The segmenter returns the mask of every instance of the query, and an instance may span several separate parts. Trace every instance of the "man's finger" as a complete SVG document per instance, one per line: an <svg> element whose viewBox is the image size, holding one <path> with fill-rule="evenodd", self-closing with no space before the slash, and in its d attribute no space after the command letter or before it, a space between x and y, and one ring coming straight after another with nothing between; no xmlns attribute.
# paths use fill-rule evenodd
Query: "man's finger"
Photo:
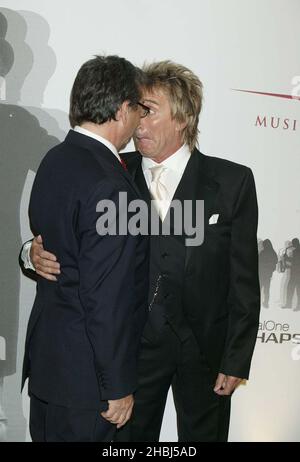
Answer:
<svg viewBox="0 0 300 462"><path fill-rule="evenodd" d="M35 261L33 262L35 267L36 271L40 271L46 273L46 274L50 274L54 275L56 274L60 274L60 270L53 269L52 265L44 264L43 260L41 264L40 261L35 262Z"/></svg>
<svg viewBox="0 0 300 462"><path fill-rule="evenodd" d="M34 240L35 243L42 244L43 242L42 237L43 236L39 235L35 237Z"/></svg>
<svg viewBox="0 0 300 462"><path fill-rule="evenodd" d="M52 270L49 272L52 272L56 274L60 274L60 265L57 263L38 257L39 258L33 259L33 263L34 263L36 268L48 272L48 270Z"/></svg>
<svg viewBox="0 0 300 462"><path fill-rule="evenodd" d="M132 414L133 406L133 404L128 410L125 416L125 417L124 421L117 426L117 428L121 428L123 426L129 421Z"/></svg>
<svg viewBox="0 0 300 462"><path fill-rule="evenodd" d="M118 422L117 423L117 429L121 428L126 422L126 415L122 414Z"/></svg>
<svg viewBox="0 0 300 462"><path fill-rule="evenodd" d="M118 419L113 419L115 418L110 417L104 412L102 412L101 415L104 419L113 424L114 424L118 423Z"/></svg>
<svg viewBox="0 0 300 462"><path fill-rule="evenodd" d="M101 415L105 420L109 421L105 414L105 412L102 412L100 413Z"/></svg>
<svg viewBox="0 0 300 462"><path fill-rule="evenodd" d="M219 372L215 385L214 390L216 393L220 391L221 389L225 388L226 384L226 376L224 374L220 373Z"/></svg>
<svg viewBox="0 0 300 462"><path fill-rule="evenodd" d="M108 409L106 412L102 412L101 414L105 419L110 421L114 420L118 420L119 416L119 413L116 412Z"/></svg>
<svg viewBox="0 0 300 462"><path fill-rule="evenodd" d="M45 273L40 270L36 270L36 273L46 279L52 281L57 281L57 278L56 277L51 275L52 274Z"/></svg>
<svg viewBox="0 0 300 462"><path fill-rule="evenodd" d="M222 396L227 396L231 394L232 392L231 387L230 389L227 385L226 387L221 389L215 392L219 395Z"/></svg>
<svg viewBox="0 0 300 462"><path fill-rule="evenodd" d="M225 389L227 388L223 389L217 392L218 395L221 396L230 396L233 392L235 390Z"/></svg>
<svg viewBox="0 0 300 462"><path fill-rule="evenodd" d="M51 253L46 251L47 250L42 250L39 254L40 258L41 258L55 262L57 261L57 259L55 255Z"/></svg>
<svg viewBox="0 0 300 462"><path fill-rule="evenodd" d="M128 409L120 408L122 409L120 409L113 411L109 411L109 410L103 413L102 414L104 418L114 424L118 424L124 420L126 416Z"/></svg>
<svg viewBox="0 0 300 462"><path fill-rule="evenodd" d="M240 379L232 378L228 378L226 384L226 386L218 391L217 390L217 394L222 395L228 396L232 394L240 382L241 381Z"/></svg>

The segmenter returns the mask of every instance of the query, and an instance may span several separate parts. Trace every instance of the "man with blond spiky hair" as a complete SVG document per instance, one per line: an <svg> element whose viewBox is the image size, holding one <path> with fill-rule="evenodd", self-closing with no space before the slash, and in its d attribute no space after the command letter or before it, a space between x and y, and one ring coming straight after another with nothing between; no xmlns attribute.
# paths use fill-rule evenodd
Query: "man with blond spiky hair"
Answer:
<svg viewBox="0 0 300 462"><path fill-rule="evenodd" d="M197 150L198 122L202 104L202 84L196 75L184 66L169 61L147 64L144 69L148 77L142 101L151 111L141 121L135 132L135 143L138 152L124 154L128 169L145 201L155 200L162 231L165 220L170 219L170 233L161 232L151 236L151 250L149 296L149 315L143 334L139 357L138 382L132 419L118 432L116 441L158 442L168 391L172 387L177 416L178 438L180 442L227 441L229 424L231 395L240 382L248 377L258 326L260 302L260 294L258 278L257 225L258 212L254 180L250 168L222 159L204 155ZM175 200L184 206L186 201L204 201L204 239L201 245L187 245L185 231L180 236L174 232L175 224L169 211ZM35 242L31 250L31 261L45 277L50 277L59 267L59 263L48 260L54 257L43 251L42 245ZM195 223L194 206L190 218Z"/></svg>

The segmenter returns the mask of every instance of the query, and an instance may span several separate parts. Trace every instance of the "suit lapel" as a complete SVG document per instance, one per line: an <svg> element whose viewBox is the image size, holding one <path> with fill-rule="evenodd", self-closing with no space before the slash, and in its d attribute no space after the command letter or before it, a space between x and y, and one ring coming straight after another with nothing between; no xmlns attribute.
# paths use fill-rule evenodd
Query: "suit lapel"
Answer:
<svg viewBox="0 0 300 462"><path fill-rule="evenodd" d="M216 200L219 189L219 183L214 180L213 172L209 171L205 162L205 156L196 149L195 149L192 154L187 165L180 182L174 194L173 200L178 200L183 204L183 200L191 200L193 204L192 224L196 224L196 213L195 200L204 200L204 233L207 228L210 216L214 213ZM137 154L134 158L128 162L129 170L139 190L142 197L150 208L151 198L142 169L141 162L142 157ZM194 251L194 247L186 246L185 265L186 270ZM184 238L190 237L184 234ZM202 245L205 245L205 234L204 241Z"/></svg>
<svg viewBox="0 0 300 462"><path fill-rule="evenodd" d="M191 156L181 181L175 195L181 200L185 200L190 199L195 203L196 200L204 200L204 234L207 227L209 219L214 209L216 199L219 187L219 185L213 178L211 172L207 172L205 164L205 156L195 149ZM193 254L194 248L193 246L186 247L185 268L186 269ZM192 223L196 224L196 217L195 215L196 207L193 205ZM204 237L203 246L205 242L205 234Z"/></svg>

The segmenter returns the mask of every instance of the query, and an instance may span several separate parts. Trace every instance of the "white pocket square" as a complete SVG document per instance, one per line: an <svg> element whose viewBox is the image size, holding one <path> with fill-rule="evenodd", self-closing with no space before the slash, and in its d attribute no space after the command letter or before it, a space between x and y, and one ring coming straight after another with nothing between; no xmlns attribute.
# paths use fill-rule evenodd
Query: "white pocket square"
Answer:
<svg viewBox="0 0 300 462"><path fill-rule="evenodd" d="M209 222L210 226L212 224L216 224L218 222L219 214L214 214L209 218Z"/></svg>

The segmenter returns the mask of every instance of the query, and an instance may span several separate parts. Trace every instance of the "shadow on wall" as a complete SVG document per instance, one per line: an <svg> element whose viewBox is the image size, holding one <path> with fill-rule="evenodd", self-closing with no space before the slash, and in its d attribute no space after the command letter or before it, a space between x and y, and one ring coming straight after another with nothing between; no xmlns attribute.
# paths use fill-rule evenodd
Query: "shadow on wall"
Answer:
<svg viewBox="0 0 300 462"><path fill-rule="evenodd" d="M273 248L271 241L268 239L262 240L258 239L259 261L259 276L261 291L261 295L262 306L269 309L270 288L271 280L274 270L275 272L277 261L277 255Z"/></svg>
<svg viewBox="0 0 300 462"><path fill-rule="evenodd" d="M295 311L300 311L300 246L298 238L294 238L285 242L284 247L276 253L271 243L270 239L258 239L259 263L259 277L261 289L261 294L262 306L269 309L270 288L274 270L281 274L280 287L280 298L278 302L279 307L283 309L289 309Z"/></svg>
<svg viewBox="0 0 300 462"><path fill-rule="evenodd" d="M288 309L296 311L300 311L300 246L298 238L294 238L290 241L286 241L284 248L280 253L281 269L284 274L283 275L281 289L281 308ZM293 310L293 302L296 295L297 301Z"/></svg>
<svg viewBox="0 0 300 462"><path fill-rule="evenodd" d="M18 257L21 245L20 224L20 203L25 180L29 170L36 171L42 158L47 151L62 140L65 134L48 110L42 107L44 90L56 67L56 59L53 50L48 46L49 26L43 18L32 12L23 12L0 8L0 176L1 250L0 309L0 441L25 441L26 423L23 415L20 390L21 376L21 364L25 339L26 326L19 324L19 306L20 272L18 265ZM67 115L59 110L61 120L67 121ZM22 350L17 352L17 344L22 345ZM31 47L27 41L27 37L30 37ZM26 91L23 99L23 86ZM20 103L25 100L26 106Z"/></svg>

